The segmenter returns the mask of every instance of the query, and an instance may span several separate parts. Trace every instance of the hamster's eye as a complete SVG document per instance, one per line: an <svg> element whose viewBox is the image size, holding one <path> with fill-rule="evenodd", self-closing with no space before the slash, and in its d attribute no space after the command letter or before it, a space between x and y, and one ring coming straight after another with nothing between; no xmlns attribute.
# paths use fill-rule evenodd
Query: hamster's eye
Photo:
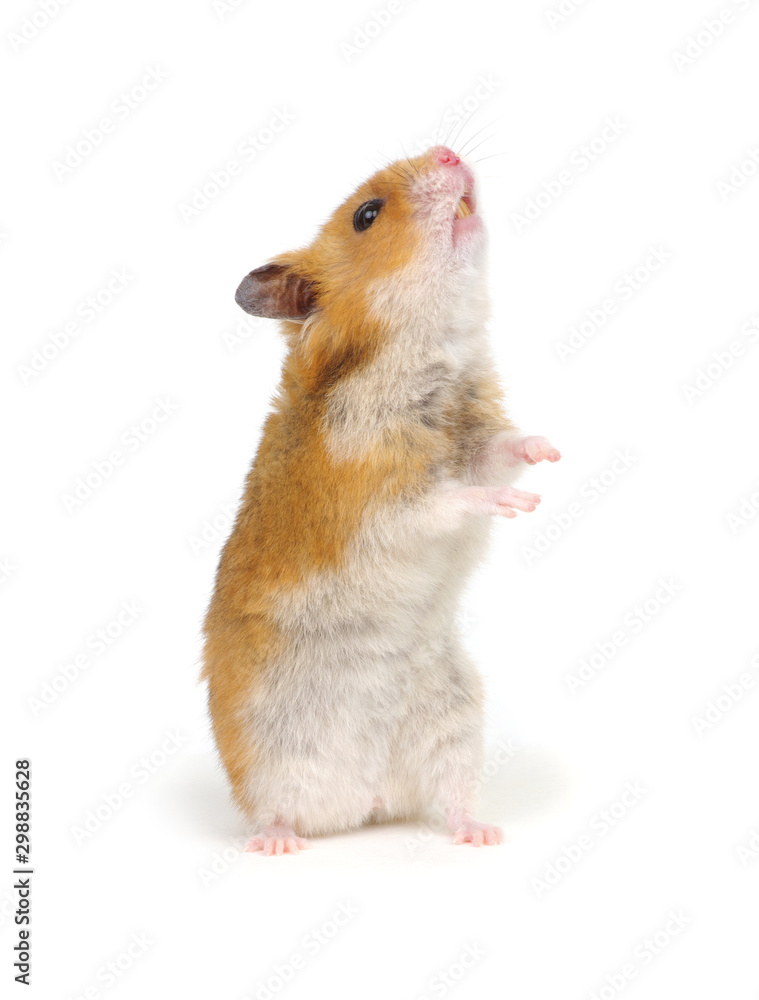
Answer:
<svg viewBox="0 0 759 1000"><path fill-rule="evenodd" d="M361 232L367 230L375 220L381 209L383 204L382 199L373 199L361 205L355 212L353 221L355 230Z"/></svg>

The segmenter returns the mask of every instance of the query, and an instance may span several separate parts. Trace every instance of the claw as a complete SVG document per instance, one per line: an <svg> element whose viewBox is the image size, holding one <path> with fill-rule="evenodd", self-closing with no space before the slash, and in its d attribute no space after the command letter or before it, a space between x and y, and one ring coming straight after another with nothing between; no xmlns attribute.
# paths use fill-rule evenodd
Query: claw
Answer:
<svg viewBox="0 0 759 1000"><path fill-rule="evenodd" d="M537 436L531 436L518 439L514 441L512 447L514 455L528 464L533 465L543 460L555 462L561 459L560 453L545 437Z"/></svg>
<svg viewBox="0 0 759 1000"><path fill-rule="evenodd" d="M454 832L454 844L460 844L471 843L474 847L487 846L494 846L502 843L504 838L502 830L498 827L472 820L466 820Z"/></svg>
<svg viewBox="0 0 759 1000"><path fill-rule="evenodd" d="M269 827L262 832L262 834L251 837L244 850L251 853L260 852L266 856L280 856L284 854L296 854L301 850L307 849L311 846L306 840L295 835L291 829L283 827Z"/></svg>
<svg viewBox="0 0 759 1000"><path fill-rule="evenodd" d="M516 511L530 512L534 511L541 500L539 495L515 489L511 487L503 487L497 491L494 497L497 513L507 517L516 517Z"/></svg>

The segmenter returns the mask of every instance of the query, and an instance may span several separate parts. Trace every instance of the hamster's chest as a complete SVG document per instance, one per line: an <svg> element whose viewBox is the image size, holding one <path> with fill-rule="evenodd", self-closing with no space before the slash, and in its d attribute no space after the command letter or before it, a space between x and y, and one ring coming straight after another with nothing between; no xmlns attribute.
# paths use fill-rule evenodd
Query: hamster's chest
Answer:
<svg viewBox="0 0 759 1000"><path fill-rule="evenodd" d="M353 375L331 393L326 410L325 431L328 448L334 457L360 458L371 453L380 444L394 439L403 443L404 452L417 446L433 451L435 464L444 464L459 413L466 404L467 384L471 381L469 364L451 351L439 351L420 358L392 358Z"/></svg>

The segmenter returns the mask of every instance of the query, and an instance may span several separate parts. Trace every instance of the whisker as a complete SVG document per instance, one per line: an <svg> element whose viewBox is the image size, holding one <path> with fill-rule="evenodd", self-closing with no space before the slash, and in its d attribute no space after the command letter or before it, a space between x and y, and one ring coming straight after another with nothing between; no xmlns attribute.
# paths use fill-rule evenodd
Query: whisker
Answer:
<svg viewBox="0 0 759 1000"><path fill-rule="evenodd" d="M401 147L403 151L405 159L409 166L414 172L418 176L420 176L420 172L416 166L408 155L404 146L401 141Z"/></svg>
<svg viewBox="0 0 759 1000"><path fill-rule="evenodd" d="M472 161L474 163L479 163L484 161L493 157L510 155L508 152L501 152L497 153L494 153L484 156Z"/></svg>
<svg viewBox="0 0 759 1000"><path fill-rule="evenodd" d="M389 186L401 189L407 189L411 179L411 175L405 171L399 163L393 161L378 149L377 152L381 158L378 164L374 158L367 155L367 158L374 168L375 172L386 171L390 172L393 176L397 177L398 181L386 180L383 182Z"/></svg>
<svg viewBox="0 0 759 1000"><path fill-rule="evenodd" d="M444 122L447 109L442 112L440 119L439 124L434 134L435 137L433 141L437 145L440 141L440 137L443 131L443 122Z"/></svg>
<svg viewBox="0 0 759 1000"><path fill-rule="evenodd" d="M390 165L390 161L385 152L379 149L379 147L375 147L375 152L379 155L380 159L380 169Z"/></svg>
<svg viewBox="0 0 759 1000"><path fill-rule="evenodd" d="M460 156L465 156L464 151L470 142L479 135L486 129L492 125L506 117L506 113L498 116L489 123L485 125L471 136L463 145L461 149L456 151Z"/></svg>
<svg viewBox="0 0 759 1000"><path fill-rule="evenodd" d="M406 171L401 163L397 161L393 162L388 159L385 165L385 169L389 170L396 176L400 178L403 183L397 186L406 186L411 180L411 174L407 171Z"/></svg>
<svg viewBox="0 0 759 1000"><path fill-rule="evenodd" d="M478 108L476 108L464 116L460 123L456 122L453 127L456 130L454 135L449 135L446 141L446 145L452 147L458 140L461 136L464 128L469 122Z"/></svg>
<svg viewBox="0 0 759 1000"><path fill-rule="evenodd" d="M389 170L399 176L408 180L409 174L399 162L392 162L387 164L388 165L384 168Z"/></svg>
<svg viewBox="0 0 759 1000"><path fill-rule="evenodd" d="M494 134L489 136L487 136L473 146L466 154L467 157L470 157L473 152L486 142L487 142L494 138ZM460 155L463 157L464 156L463 151Z"/></svg>
<svg viewBox="0 0 759 1000"><path fill-rule="evenodd" d="M445 144L451 146L458 142L464 130L468 125L478 109L475 108L466 113L454 123Z"/></svg>
<svg viewBox="0 0 759 1000"><path fill-rule="evenodd" d="M442 144L448 146L449 144L450 137L454 128L455 128L459 121L455 121L448 130L442 141Z"/></svg>

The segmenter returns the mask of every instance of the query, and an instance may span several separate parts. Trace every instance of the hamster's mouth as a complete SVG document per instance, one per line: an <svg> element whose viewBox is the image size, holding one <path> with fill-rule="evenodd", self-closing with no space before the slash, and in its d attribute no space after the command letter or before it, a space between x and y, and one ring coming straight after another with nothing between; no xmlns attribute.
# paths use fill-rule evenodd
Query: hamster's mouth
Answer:
<svg viewBox="0 0 759 1000"><path fill-rule="evenodd" d="M462 195L457 204L455 212L455 218L460 219L466 218L475 213L475 205L473 193L470 189L466 189Z"/></svg>

